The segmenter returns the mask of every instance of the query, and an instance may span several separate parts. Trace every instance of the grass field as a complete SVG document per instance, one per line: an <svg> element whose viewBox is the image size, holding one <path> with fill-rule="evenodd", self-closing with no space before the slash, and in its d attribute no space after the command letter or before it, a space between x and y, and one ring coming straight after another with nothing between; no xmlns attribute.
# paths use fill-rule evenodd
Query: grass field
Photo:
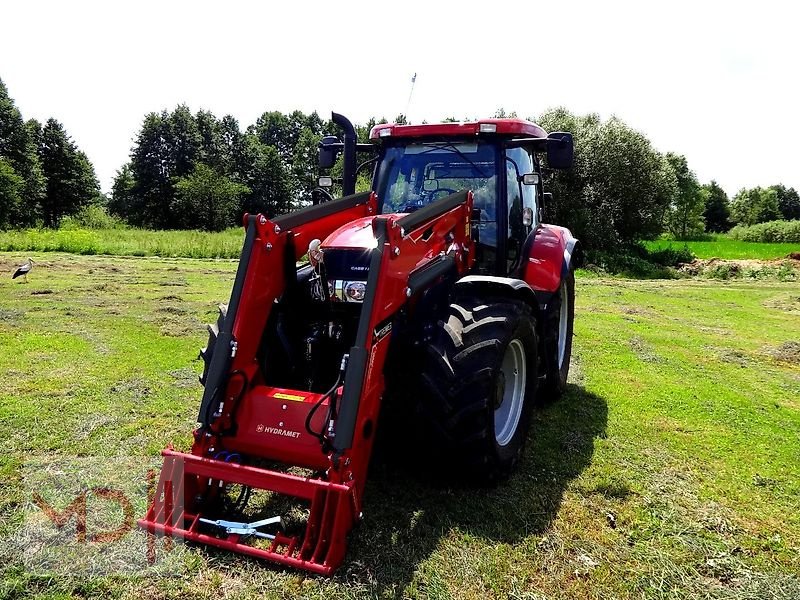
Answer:
<svg viewBox="0 0 800 600"><path fill-rule="evenodd" d="M243 231L238 227L217 233L194 231L158 231L135 229L88 229L0 231L0 251L11 252L66 252L85 255L148 256L194 258L238 258L243 238ZM668 240L660 240L645 242L646 247L651 250L658 250L670 247L683 248L685 244L698 258L749 259L767 260L786 257L790 252L800 252L800 244L743 242L718 236L714 240L698 242L680 242Z"/></svg>
<svg viewBox="0 0 800 600"><path fill-rule="evenodd" d="M217 233L198 231L160 231L136 229L64 229L58 230L36 229L9 231L0 231L0 251L43 252L66 252L84 255L150 256L196 258L238 258L243 240L243 230L238 227Z"/></svg>
<svg viewBox="0 0 800 600"><path fill-rule="evenodd" d="M98 456L112 464L126 455L144 464L169 442L188 449L201 389L195 380L201 366L193 360L206 338L201 324L215 317L217 303L227 300L236 263L229 261L96 257L54 254L33 254L36 265L28 284L0 278L0 436L5 445L0 460L0 597L307 598L409 597L432 598L800 598L800 291L795 283L753 281L578 279L572 383L564 399L536 410L526 457L510 482L484 491L444 488L379 463L372 470L366 494L364 523L354 531L345 567L331 580L270 567L256 561L197 547L181 548L176 576L108 575L57 575L33 571L11 542L32 510L29 464L44 459ZM8 272L28 254L0 254L0 272Z"/></svg>
<svg viewBox="0 0 800 600"><path fill-rule="evenodd" d="M700 259L718 258L725 259L751 259L766 260L782 258L793 252L800 252L800 244L790 243L766 243L737 241L719 236L715 239L708 241L693 241L683 242L668 240L658 240L646 242L646 247L650 250L659 250L670 247L678 249L686 246Z"/></svg>

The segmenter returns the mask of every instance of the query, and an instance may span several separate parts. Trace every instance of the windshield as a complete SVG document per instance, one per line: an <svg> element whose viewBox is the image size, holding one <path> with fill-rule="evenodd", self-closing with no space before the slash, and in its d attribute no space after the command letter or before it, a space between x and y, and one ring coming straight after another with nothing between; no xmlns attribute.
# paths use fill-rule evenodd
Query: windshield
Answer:
<svg viewBox="0 0 800 600"><path fill-rule="evenodd" d="M477 142L435 142L411 144L386 148L378 175L378 195L382 202L381 213L401 213L412 212L450 194L470 188L474 193L475 206L493 214L495 210L495 146Z"/></svg>

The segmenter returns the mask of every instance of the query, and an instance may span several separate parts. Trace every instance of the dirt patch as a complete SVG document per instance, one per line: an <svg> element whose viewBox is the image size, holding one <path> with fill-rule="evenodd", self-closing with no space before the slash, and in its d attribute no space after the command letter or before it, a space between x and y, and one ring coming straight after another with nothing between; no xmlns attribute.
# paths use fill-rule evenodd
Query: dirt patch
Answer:
<svg viewBox="0 0 800 600"><path fill-rule="evenodd" d="M167 323L160 327L160 334L167 337L190 337L198 332L198 328L194 326L190 326L182 323Z"/></svg>
<svg viewBox="0 0 800 600"><path fill-rule="evenodd" d="M731 335L731 331L729 330L717 327L698 326L697 329L700 331L718 336L727 336Z"/></svg>
<svg viewBox="0 0 800 600"><path fill-rule="evenodd" d="M722 349L718 353L718 358L723 362L731 363L739 366L743 368L747 366L750 362L748 356L744 353L738 350Z"/></svg>
<svg viewBox="0 0 800 600"><path fill-rule="evenodd" d="M106 271L113 273L120 273L124 270L118 267L119 266L104 264L100 264L94 266L86 271L90 274L94 274L95 272Z"/></svg>
<svg viewBox="0 0 800 600"><path fill-rule="evenodd" d="M178 310L158 311L168 316L148 320L159 325L159 331L161 335L169 337L188 337L197 336L203 332L203 325L199 320L188 315L188 311L183 310L176 307L164 307Z"/></svg>
<svg viewBox="0 0 800 600"><path fill-rule="evenodd" d="M199 387L198 376L196 372L191 368L185 367L180 369L174 370L169 373L175 380L174 385L180 388L194 388Z"/></svg>
<svg viewBox="0 0 800 600"><path fill-rule="evenodd" d="M171 301L182 302L183 300L180 296L174 295L166 295L159 298L158 299L158 300L163 301Z"/></svg>
<svg viewBox="0 0 800 600"><path fill-rule="evenodd" d="M770 351L770 355L777 360L791 364L800 365L800 342L792 341L788 341Z"/></svg>
<svg viewBox="0 0 800 600"><path fill-rule="evenodd" d="M185 315L188 311L182 307L167 305L169 306L160 307L156 310L163 313L179 315Z"/></svg>
<svg viewBox="0 0 800 600"><path fill-rule="evenodd" d="M654 317L656 313L646 308L641 307L629 306L624 305L619 307L619 311L623 314L622 318L630 322L636 323L641 322L643 318L650 318Z"/></svg>
<svg viewBox="0 0 800 600"><path fill-rule="evenodd" d="M645 362L661 362L663 359L653 352L653 348L641 338L636 335L629 340L629 346L636 356Z"/></svg>
<svg viewBox="0 0 800 600"><path fill-rule="evenodd" d="M0 322L5 322L11 324L15 324L19 322L24 317L25 313L24 311L12 309L4 309L0 308Z"/></svg>
<svg viewBox="0 0 800 600"><path fill-rule="evenodd" d="M119 286L115 284L105 283L100 283L102 284L97 284L91 287L90 290L95 291L117 291L119 288Z"/></svg>
<svg viewBox="0 0 800 600"><path fill-rule="evenodd" d="M135 378L121 381L112 386L110 390L112 394L119 394L131 397L134 399L143 399L150 395L152 391L146 379L141 378Z"/></svg>
<svg viewBox="0 0 800 600"><path fill-rule="evenodd" d="M35 290L31 291L31 295L47 295L55 293L53 290L49 289L43 289L39 290Z"/></svg>
<svg viewBox="0 0 800 600"><path fill-rule="evenodd" d="M800 259L795 259L793 254L786 258L769 260L741 259L732 260L715 258L707 259L696 259L690 263L682 264L678 270L685 275L724 280L740 278L759 279L776 279L780 281L794 281L800 278Z"/></svg>
<svg viewBox="0 0 800 600"><path fill-rule="evenodd" d="M88 414L79 420L72 434L76 440L86 440L91 436L93 432L118 422L118 418L114 416L102 414Z"/></svg>
<svg viewBox="0 0 800 600"><path fill-rule="evenodd" d="M800 296L789 295L789 296L782 295L771 299L764 302L764 306L778 310L791 312L800 311Z"/></svg>

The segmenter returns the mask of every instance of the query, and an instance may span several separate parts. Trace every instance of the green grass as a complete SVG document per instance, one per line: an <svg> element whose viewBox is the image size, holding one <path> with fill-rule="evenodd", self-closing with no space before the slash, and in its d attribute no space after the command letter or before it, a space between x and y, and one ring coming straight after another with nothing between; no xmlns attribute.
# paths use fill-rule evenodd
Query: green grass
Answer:
<svg viewBox="0 0 800 600"><path fill-rule="evenodd" d="M84 255L150 256L196 258L238 258L243 240L243 230L237 227L218 233L195 231L160 231L124 229L63 229L59 230L37 229L0 232L0 251L41 252L66 252Z"/></svg>
<svg viewBox="0 0 800 600"><path fill-rule="evenodd" d="M691 241L685 242L670 240L659 240L644 242L647 248L654 251L672 247L678 249L686 246L700 259L718 258L725 259L751 259L766 260L782 258L793 252L800 252L800 244L794 243L770 243L746 242L730 239L723 236L718 236L714 239L709 241Z"/></svg>
<svg viewBox="0 0 800 600"><path fill-rule="evenodd" d="M239 227L216 233L193 231L159 231L135 229L77 229L57 230L37 229L14 231L0 231L0 251L13 252L66 252L85 255L148 256L197 258L238 258L244 233ZM710 241L688 242L661 240L645 242L645 246L652 251L670 248L681 249L686 245L698 258L749 259L767 260L786 257L790 252L800 252L800 244L743 242L720 236Z"/></svg>
<svg viewBox="0 0 800 600"><path fill-rule="evenodd" d="M799 598L800 590L800 293L795 282L690 280L639 281L593 277L578 278L572 383L564 399L536 410L526 456L512 480L491 490L450 489L379 463L373 468L365 494L365 521L353 533L345 566L330 580L277 569L254 560L193 546L180 550L179 573L173 577L48 575L33 573L7 545L32 509L23 468L36 458L132 456L144 464L169 442L187 449L200 395L195 355L206 339L202 324L216 317L216 304L228 298L235 262L34 254L36 264L28 285L0 279L0 437L5 443L0 458L0 597L307 598L405 597L434 598ZM28 254L0 254L0 271L9 271Z"/></svg>

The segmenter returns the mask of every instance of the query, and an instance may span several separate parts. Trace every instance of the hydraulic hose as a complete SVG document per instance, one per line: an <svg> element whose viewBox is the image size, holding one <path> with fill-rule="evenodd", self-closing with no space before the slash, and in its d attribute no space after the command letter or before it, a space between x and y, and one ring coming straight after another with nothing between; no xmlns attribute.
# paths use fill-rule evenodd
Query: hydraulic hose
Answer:
<svg viewBox="0 0 800 600"><path fill-rule="evenodd" d="M341 363L339 372L336 381L330 389L324 394L320 398L314 405L309 412L305 422L305 427L307 432L317 438L324 449L329 440L332 435L332 427L337 415L337 407L336 409L337 397L336 392L342 381L345 373L349 356L348 354L344 354ZM312 420L317 411L323 404L326 399L330 399L328 410L325 421L328 423L328 435L326 436L324 428L321 432L314 431L311 425Z"/></svg>

